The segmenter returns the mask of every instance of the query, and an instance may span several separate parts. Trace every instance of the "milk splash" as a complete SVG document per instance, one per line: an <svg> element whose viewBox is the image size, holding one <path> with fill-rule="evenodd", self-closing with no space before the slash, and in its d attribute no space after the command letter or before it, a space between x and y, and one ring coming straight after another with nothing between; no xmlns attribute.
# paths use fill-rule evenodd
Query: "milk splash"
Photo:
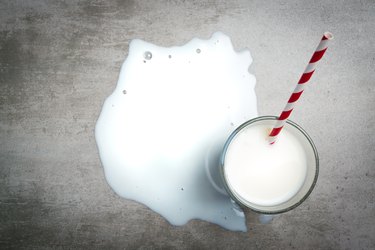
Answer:
<svg viewBox="0 0 375 250"><path fill-rule="evenodd" d="M219 158L225 142L236 127L257 115L255 88L255 77L247 72L252 60L249 50L235 52L228 36L218 32L208 40L193 39L182 47L163 48L140 40L133 40L130 45L128 57L122 65L116 89L106 100L96 126L95 135L107 181L116 193L122 197L142 203L161 215L174 225L182 225L193 219L200 219L217 224L229 230L246 231L245 217L242 211L229 197L221 187L218 174Z"/></svg>

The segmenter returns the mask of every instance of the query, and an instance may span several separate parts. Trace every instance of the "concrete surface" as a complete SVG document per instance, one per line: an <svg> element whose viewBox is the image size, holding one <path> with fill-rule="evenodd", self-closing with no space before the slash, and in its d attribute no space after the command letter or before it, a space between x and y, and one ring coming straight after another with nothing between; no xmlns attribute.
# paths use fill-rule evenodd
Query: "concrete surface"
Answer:
<svg viewBox="0 0 375 250"><path fill-rule="evenodd" d="M375 38L375 4L373 0L353 1L285 1L176 1L111 1L99 0L93 1L1 0L0 8L0 249L21 248L153 249L375 249L375 243L375 136L375 92L374 88ZM181 227L171 226L161 217L142 205L121 198L114 194L105 181L94 138L94 127L104 99L114 90L121 64L126 57L130 40L137 37L163 46L182 45L194 37L207 38L215 31L221 31L231 37L236 49L250 47L254 62L249 70L256 75L259 113L278 115L322 35L325 30L331 31L335 37L291 118L305 128L313 138L320 153L321 171L316 189L305 203L293 211L277 216L271 224L261 225L252 213L247 210L248 233L231 232L205 222L194 220Z"/></svg>

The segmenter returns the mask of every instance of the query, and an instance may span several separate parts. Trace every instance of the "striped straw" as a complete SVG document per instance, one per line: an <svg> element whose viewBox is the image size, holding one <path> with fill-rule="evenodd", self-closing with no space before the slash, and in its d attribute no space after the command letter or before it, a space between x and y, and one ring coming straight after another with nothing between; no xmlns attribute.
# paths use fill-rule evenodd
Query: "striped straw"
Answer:
<svg viewBox="0 0 375 250"><path fill-rule="evenodd" d="M333 35L329 32L325 32L320 42L308 64L298 83L289 99L287 104L278 119L275 125L269 135L269 140L270 144L275 143L277 137L280 132L285 124L287 119L290 115L296 103L300 97L305 87L305 83L308 82L315 71L315 68L317 64L323 56L327 49L328 42L333 39Z"/></svg>

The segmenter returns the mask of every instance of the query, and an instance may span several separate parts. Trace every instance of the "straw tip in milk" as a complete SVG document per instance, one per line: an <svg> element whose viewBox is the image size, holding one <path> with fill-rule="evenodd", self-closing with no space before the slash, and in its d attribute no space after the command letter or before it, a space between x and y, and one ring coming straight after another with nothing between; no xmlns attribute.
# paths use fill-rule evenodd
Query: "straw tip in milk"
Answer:
<svg viewBox="0 0 375 250"><path fill-rule="evenodd" d="M334 37L332 33L327 31L325 33L324 31L324 35L328 40L332 40Z"/></svg>

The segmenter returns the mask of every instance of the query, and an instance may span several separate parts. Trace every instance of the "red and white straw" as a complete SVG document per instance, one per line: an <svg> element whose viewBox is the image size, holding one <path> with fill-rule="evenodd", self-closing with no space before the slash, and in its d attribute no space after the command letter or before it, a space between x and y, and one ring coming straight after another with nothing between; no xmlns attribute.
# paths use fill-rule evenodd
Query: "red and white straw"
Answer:
<svg viewBox="0 0 375 250"><path fill-rule="evenodd" d="M305 84L309 81L315 70L317 64L323 56L327 49L328 42L333 39L333 35L329 32L325 32L320 42L308 64L298 83L289 99L287 104L278 119L275 125L269 135L269 140L270 144L275 143L277 137L280 132L285 124L287 119L290 115L296 103L300 97L305 88Z"/></svg>

